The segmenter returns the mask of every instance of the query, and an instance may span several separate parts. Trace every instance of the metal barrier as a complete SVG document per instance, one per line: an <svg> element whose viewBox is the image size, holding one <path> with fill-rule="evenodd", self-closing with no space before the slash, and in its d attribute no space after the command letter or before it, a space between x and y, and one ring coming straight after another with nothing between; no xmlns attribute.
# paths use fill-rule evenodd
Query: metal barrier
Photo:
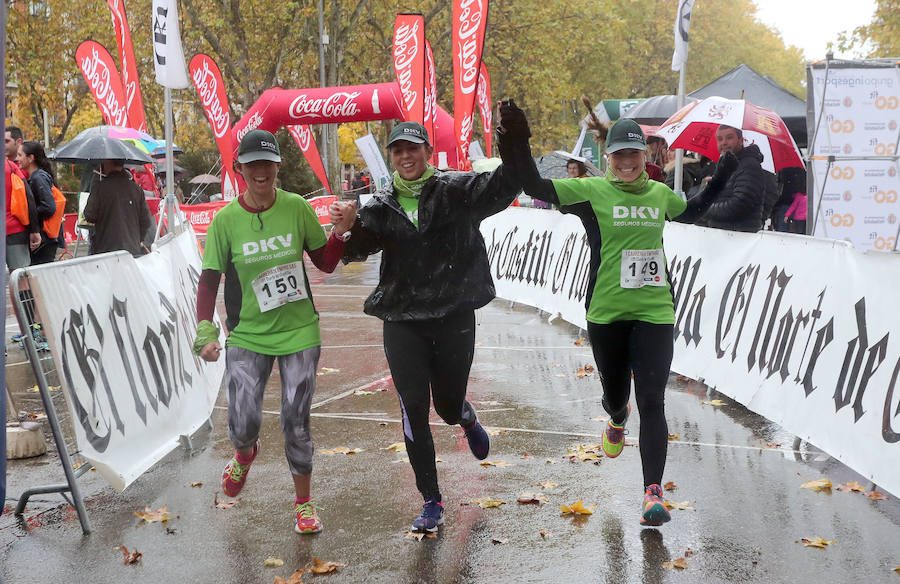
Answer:
<svg viewBox="0 0 900 584"><path fill-rule="evenodd" d="M30 291L28 268L16 269L10 276L9 292L22 337L23 346L31 365L66 479L65 483L51 484L33 487L24 491L20 497L14 511L15 516L22 516L29 499L34 495L40 494L57 493L76 510L84 534L91 533L91 526L77 480L81 476L91 469L91 465L83 461L72 461L78 452L74 439L74 431L67 434L72 437L71 445L67 442L47 379L50 372L45 372L36 342L44 342L33 333L40 331L33 326L39 318L36 309L34 298Z"/></svg>

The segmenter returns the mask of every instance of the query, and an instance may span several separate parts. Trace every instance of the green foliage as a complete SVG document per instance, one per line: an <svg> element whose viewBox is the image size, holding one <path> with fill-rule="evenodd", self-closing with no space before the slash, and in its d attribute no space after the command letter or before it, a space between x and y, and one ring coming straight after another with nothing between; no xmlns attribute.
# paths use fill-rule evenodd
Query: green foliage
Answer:
<svg viewBox="0 0 900 584"><path fill-rule="evenodd" d="M900 0L878 0L872 22L868 25L856 28L851 35L843 35L839 38L838 47L845 51L858 50L864 57L875 58L881 58L900 57Z"/></svg>

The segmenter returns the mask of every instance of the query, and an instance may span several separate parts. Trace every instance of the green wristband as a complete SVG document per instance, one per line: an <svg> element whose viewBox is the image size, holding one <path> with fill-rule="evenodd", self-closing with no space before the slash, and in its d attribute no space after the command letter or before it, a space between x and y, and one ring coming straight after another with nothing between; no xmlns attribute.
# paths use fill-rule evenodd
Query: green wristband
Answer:
<svg viewBox="0 0 900 584"><path fill-rule="evenodd" d="M207 320L198 322L196 338L193 345L193 352L197 355L199 355L203 347L209 343L218 341L220 332L219 328L211 322Z"/></svg>

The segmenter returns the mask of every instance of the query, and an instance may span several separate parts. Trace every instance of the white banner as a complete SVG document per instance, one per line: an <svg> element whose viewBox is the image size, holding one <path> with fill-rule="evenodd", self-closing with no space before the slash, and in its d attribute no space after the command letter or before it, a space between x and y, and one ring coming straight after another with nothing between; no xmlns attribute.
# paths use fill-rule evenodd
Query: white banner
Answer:
<svg viewBox="0 0 900 584"><path fill-rule="evenodd" d="M166 237L150 254L136 259L124 251L30 268L32 288L70 410L79 450L115 488L122 490L178 445L180 435L191 435L211 416L224 371L224 359L209 364L193 355L192 345L196 331L196 300L201 261L195 235L189 230L179 235Z"/></svg>
<svg viewBox="0 0 900 584"><path fill-rule="evenodd" d="M689 30L694 0L679 0L674 27L674 49L671 68L674 71L681 71L682 67L686 64L688 56Z"/></svg>
<svg viewBox="0 0 900 584"><path fill-rule="evenodd" d="M837 458L884 489L900 496L900 465L892 463L900 454L900 343L889 336L900 337L900 320L896 315L896 290L900 289L900 255L858 251L845 242L770 232L750 234L668 223L664 242L676 301L674 371L705 382ZM498 296L538 307L584 328L584 297L589 255L579 220L548 211L514 208L483 221L482 226Z"/></svg>
<svg viewBox="0 0 900 584"><path fill-rule="evenodd" d="M152 33L156 82L171 89L183 89L189 87L189 82L181 40L177 4L177 0L152 0Z"/></svg>
<svg viewBox="0 0 900 584"><path fill-rule="evenodd" d="M807 96L814 108L813 118L818 124L809 165L813 186L811 201L812 213L808 219L815 235L850 241L861 250L891 250L895 248L900 212L900 164L897 159L889 159L897 154L897 143L900 136L900 73L896 68L874 67L816 69L810 68L810 85Z"/></svg>
<svg viewBox="0 0 900 584"><path fill-rule="evenodd" d="M368 134L355 140L355 142L369 170L373 182L377 189L380 189L391 181L391 176L380 149L372 134Z"/></svg>

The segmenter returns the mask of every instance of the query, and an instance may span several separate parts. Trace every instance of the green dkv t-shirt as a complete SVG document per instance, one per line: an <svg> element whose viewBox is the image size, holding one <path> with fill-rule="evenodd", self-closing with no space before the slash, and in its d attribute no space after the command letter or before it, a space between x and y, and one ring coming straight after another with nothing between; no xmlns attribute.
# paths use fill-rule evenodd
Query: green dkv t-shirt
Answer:
<svg viewBox="0 0 900 584"><path fill-rule="evenodd" d="M233 264L240 282L241 296L240 322L228 336L227 345L238 346L265 355L287 355L321 344L318 316L314 308L303 262L303 251L321 248L327 243L325 233L311 205L299 195L278 189L273 206L259 214L247 211L236 198L218 212L209 226L202 267L224 272Z"/></svg>
<svg viewBox="0 0 900 584"><path fill-rule="evenodd" d="M674 311L672 295L667 276L662 236L665 220L679 215L686 209L686 202L663 183L649 181L641 193L628 193L617 188L603 177L561 179L552 181L562 206L586 201L590 203L597 218L601 236L601 261L586 318L590 323L603 324L625 320L638 320L655 324L674 324Z"/></svg>

